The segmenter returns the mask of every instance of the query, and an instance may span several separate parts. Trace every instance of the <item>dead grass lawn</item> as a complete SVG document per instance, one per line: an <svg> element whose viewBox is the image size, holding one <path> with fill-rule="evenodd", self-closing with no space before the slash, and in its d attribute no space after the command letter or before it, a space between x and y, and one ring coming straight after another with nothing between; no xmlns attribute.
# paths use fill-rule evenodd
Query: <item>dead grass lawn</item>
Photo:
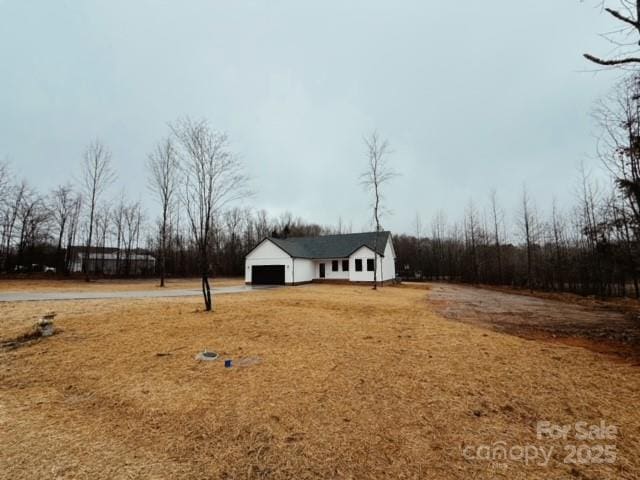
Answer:
<svg viewBox="0 0 640 480"><path fill-rule="evenodd" d="M14 479L43 478L369 478L508 479L531 478L634 479L640 477L640 369L580 348L531 341L443 319L431 312L423 289L386 287L377 292L365 287L319 285L216 297L216 314L203 313L200 298L0 304L0 321L4 338L29 326L32 318L46 310L55 309L62 333L36 343L0 353L0 477ZM564 424L579 421L597 423L602 419L619 427L615 465L570 465L563 463L565 442L535 439L536 421L543 420ZM497 463L463 459L462 448L503 441L509 446L530 444L557 447L547 468L515 462ZM244 368L224 369L222 362L197 363L193 356L205 346L223 353L223 358L261 357L262 363Z"/></svg>

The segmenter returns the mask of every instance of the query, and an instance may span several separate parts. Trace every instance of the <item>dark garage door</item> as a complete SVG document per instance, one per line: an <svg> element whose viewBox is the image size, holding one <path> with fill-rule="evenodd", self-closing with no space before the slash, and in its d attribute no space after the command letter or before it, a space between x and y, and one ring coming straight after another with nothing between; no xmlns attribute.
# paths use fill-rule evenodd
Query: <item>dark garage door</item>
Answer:
<svg viewBox="0 0 640 480"><path fill-rule="evenodd" d="M273 285L283 285L285 282L285 269L284 265L265 265L261 266L252 266L252 284Z"/></svg>

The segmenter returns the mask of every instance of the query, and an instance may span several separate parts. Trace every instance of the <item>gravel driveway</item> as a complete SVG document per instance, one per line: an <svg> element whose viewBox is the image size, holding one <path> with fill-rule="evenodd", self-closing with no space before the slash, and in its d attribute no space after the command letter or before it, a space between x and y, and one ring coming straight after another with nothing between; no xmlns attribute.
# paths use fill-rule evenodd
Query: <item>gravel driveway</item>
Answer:
<svg viewBox="0 0 640 480"><path fill-rule="evenodd" d="M179 297L202 296L201 289L174 289L168 290L158 289L152 290L126 291L98 292L28 292L0 293L0 302L36 301L100 299L143 298L164 298ZM237 286L217 287L212 288L212 294L226 294L243 293L258 290L281 288L280 286L254 286L241 285Z"/></svg>

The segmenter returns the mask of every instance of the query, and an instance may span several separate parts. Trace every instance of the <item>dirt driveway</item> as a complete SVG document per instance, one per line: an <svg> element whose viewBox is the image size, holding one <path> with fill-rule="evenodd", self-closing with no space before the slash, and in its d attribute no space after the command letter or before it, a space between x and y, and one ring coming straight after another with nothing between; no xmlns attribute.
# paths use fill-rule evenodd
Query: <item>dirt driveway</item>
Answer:
<svg viewBox="0 0 640 480"><path fill-rule="evenodd" d="M451 284L432 283L428 295L428 300L436 312L448 319L481 326L497 331L532 339L542 339L580 346L596 351L640 359L640 321L632 315L624 314L614 310L601 308L591 308L568 302L538 298L526 295Z"/></svg>
<svg viewBox="0 0 640 480"><path fill-rule="evenodd" d="M134 290L94 291L90 292L82 291L26 292L0 293L0 302L39 301L46 301L83 300L116 299L165 298L202 296L202 291L198 289L157 289L153 290ZM242 285L238 286L230 286L212 287L212 294L227 294L242 293L266 289L283 288L279 286L253 286Z"/></svg>

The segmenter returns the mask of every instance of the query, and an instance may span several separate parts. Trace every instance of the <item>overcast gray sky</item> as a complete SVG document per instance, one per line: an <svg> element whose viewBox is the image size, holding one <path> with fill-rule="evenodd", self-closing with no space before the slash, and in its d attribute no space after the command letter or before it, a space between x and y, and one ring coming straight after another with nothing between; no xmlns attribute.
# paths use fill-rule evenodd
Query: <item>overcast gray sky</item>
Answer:
<svg viewBox="0 0 640 480"><path fill-rule="evenodd" d="M124 186L131 197L143 199L151 216L157 212L146 189L145 157L158 139L167 133L166 123L184 115L207 118L215 128L229 132L234 149L246 163L256 194L250 205L276 213L287 210L310 221L335 224L339 216L357 230L369 224L368 199L357 182L366 160L361 136L375 128L391 142L394 152L390 161L401 174L385 192L392 214L383 224L396 232L412 231L416 212L427 221L440 208L453 220L460 217L470 197L483 204L493 186L504 205L513 208L525 180L541 209L548 208L553 194L562 202L571 202L577 165L593 155L595 126L589 115L594 103L620 76L614 72L593 73L581 56L582 52L606 53L609 46L596 34L611 30L613 25L592 3L577 0L493 1L256 1L56 1L0 0L0 158L7 157L18 173L43 191L67 180L77 170L85 144L97 136L111 148L119 177L117 189Z"/></svg>

